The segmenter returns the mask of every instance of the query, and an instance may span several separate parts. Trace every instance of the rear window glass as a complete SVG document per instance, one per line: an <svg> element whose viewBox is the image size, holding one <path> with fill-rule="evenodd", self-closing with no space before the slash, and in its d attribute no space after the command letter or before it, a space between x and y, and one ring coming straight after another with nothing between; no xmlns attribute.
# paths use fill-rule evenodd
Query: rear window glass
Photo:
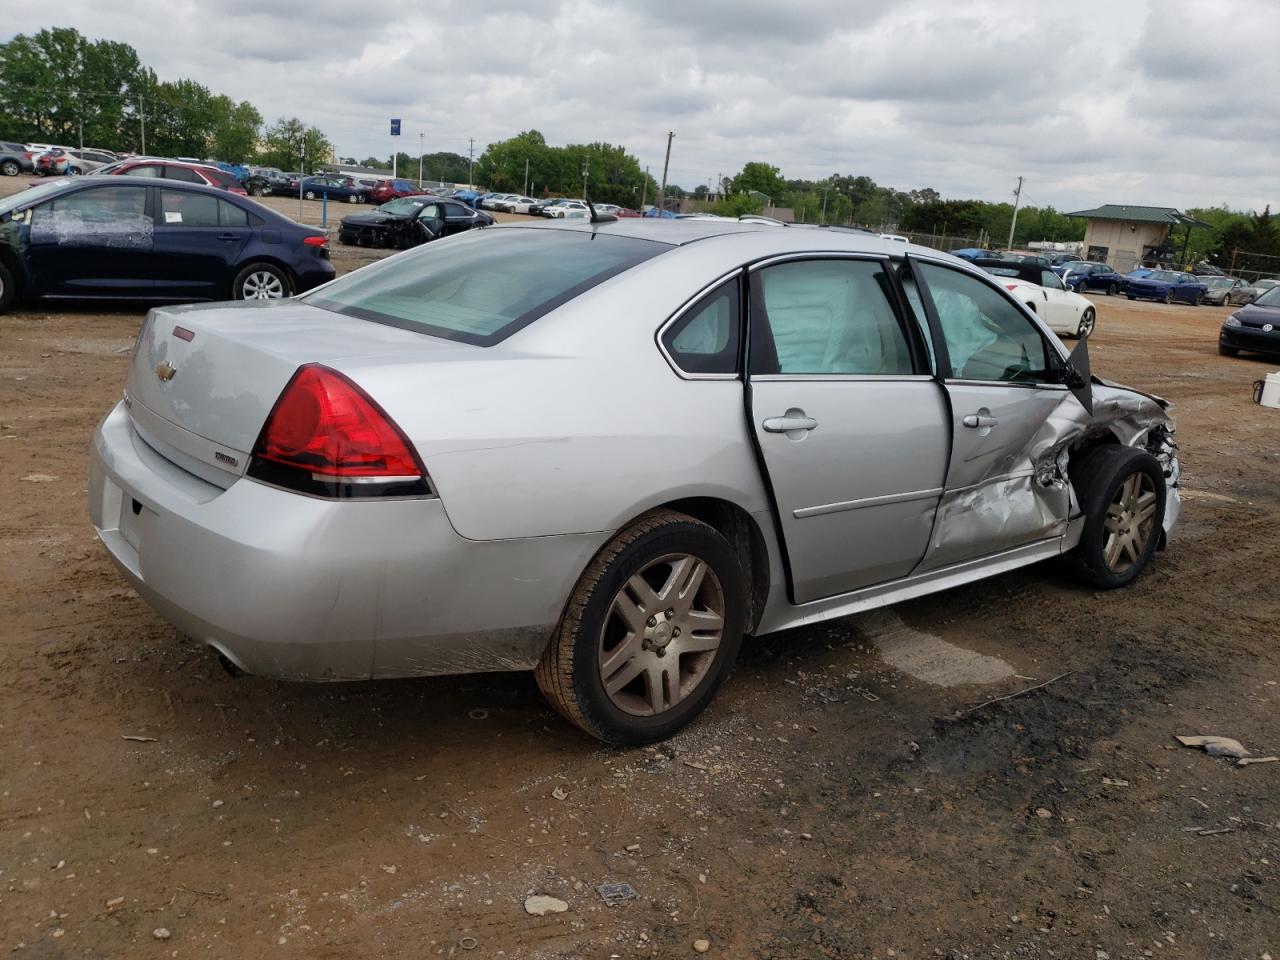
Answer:
<svg viewBox="0 0 1280 960"><path fill-rule="evenodd" d="M481 346L493 345L592 287L670 248L664 243L590 232L510 228L477 231L423 246L412 253L382 261L332 282L304 299L311 304L338 313Z"/></svg>
<svg viewBox="0 0 1280 960"><path fill-rule="evenodd" d="M224 188L233 188L239 185L238 180L232 175L226 172L219 170L206 170L205 172L214 183Z"/></svg>

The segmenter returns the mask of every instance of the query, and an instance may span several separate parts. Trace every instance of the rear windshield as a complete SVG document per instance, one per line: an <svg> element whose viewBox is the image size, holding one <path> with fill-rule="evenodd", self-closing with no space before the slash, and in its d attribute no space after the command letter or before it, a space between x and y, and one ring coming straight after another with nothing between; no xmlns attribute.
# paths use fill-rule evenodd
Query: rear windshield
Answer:
<svg viewBox="0 0 1280 960"><path fill-rule="evenodd" d="M224 188L231 188L239 186L239 181L232 175L224 171L217 169L205 169L204 173L212 179L215 183Z"/></svg>
<svg viewBox="0 0 1280 960"><path fill-rule="evenodd" d="M598 284L670 248L665 243L582 231L511 228L475 231L425 245L410 253L385 260L338 279L302 299L314 306L346 315L481 346L492 345Z"/></svg>

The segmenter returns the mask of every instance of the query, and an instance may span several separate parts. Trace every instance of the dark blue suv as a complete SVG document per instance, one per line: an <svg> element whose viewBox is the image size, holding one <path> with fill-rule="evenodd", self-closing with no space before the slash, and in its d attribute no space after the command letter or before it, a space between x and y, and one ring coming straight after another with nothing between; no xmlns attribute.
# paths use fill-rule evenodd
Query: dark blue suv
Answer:
<svg viewBox="0 0 1280 960"><path fill-rule="evenodd" d="M285 297L308 290L335 277L325 234L225 190L171 180L144 181L128 177L89 177L50 182L0 200L0 312L8 309L17 298L92 298L183 302Z"/></svg>

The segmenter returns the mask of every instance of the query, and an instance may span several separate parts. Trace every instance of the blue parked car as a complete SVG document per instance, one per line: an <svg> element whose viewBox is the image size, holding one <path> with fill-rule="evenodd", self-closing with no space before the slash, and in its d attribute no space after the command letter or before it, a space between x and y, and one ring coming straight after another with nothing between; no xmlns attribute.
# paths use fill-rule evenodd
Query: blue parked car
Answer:
<svg viewBox="0 0 1280 960"><path fill-rule="evenodd" d="M1129 280L1126 284L1126 293L1129 299L1150 299L1171 303L1178 301L1199 305L1207 292L1207 287L1199 278L1191 274L1181 272L1164 270L1153 270L1145 277Z"/></svg>
<svg viewBox="0 0 1280 960"><path fill-rule="evenodd" d="M315 176L304 179L302 186L304 197L309 200L318 200L327 195L330 200L342 200L352 203L364 203L368 200L369 189L349 177L333 176Z"/></svg>
<svg viewBox="0 0 1280 960"><path fill-rule="evenodd" d="M1061 274L1064 285L1078 293L1083 294L1091 290L1101 290L1110 295L1116 295L1124 291L1126 283L1124 276L1106 264L1086 261L1076 261L1065 264Z"/></svg>
<svg viewBox="0 0 1280 960"><path fill-rule="evenodd" d="M476 191L464 189L456 190L452 194L452 198L461 202L475 209L480 195Z"/></svg>
<svg viewBox="0 0 1280 960"><path fill-rule="evenodd" d="M177 302L283 298L310 289L335 277L325 234L226 190L175 180L109 176L63 179L28 189L0 200L0 314L17 299L68 298Z"/></svg>
<svg viewBox="0 0 1280 960"><path fill-rule="evenodd" d="M235 164L223 161L216 161L213 165L218 169L231 174L238 181L243 184L250 174L249 168L242 164Z"/></svg>

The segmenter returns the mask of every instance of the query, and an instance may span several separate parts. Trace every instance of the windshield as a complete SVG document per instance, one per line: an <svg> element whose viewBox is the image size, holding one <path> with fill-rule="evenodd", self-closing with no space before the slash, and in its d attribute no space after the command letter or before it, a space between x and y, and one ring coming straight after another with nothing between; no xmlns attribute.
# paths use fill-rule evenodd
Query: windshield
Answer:
<svg viewBox="0 0 1280 960"><path fill-rule="evenodd" d="M337 313L480 346L492 345L598 284L668 249L668 245L646 240L580 231L554 231L511 228L470 232L355 271L301 298L310 304Z"/></svg>
<svg viewBox="0 0 1280 960"><path fill-rule="evenodd" d="M1171 271L1152 271L1147 278L1154 281L1167 282L1178 282L1178 274Z"/></svg>
<svg viewBox="0 0 1280 960"><path fill-rule="evenodd" d="M1254 303L1258 305L1272 307L1280 307L1280 285L1273 284L1255 299Z"/></svg>
<svg viewBox="0 0 1280 960"><path fill-rule="evenodd" d="M1271 288L1280 283L1280 281L1272 279L1260 279L1254 283L1255 288L1266 289Z"/></svg>
<svg viewBox="0 0 1280 960"><path fill-rule="evenodd" d="M376 209L381 212L393 215L406 216L413 215L426 204L426 200L410 198L399 198L380 205Z"/></svg>
<svg viewBox="0 0 1280 960"><path fill-rule="evenodd" d="M7 214L19 208L27 208L54 194L67 185L68 181L64 178L51 182L43 183L39 185L22 191L0 200L0 215Z"/></svg>

